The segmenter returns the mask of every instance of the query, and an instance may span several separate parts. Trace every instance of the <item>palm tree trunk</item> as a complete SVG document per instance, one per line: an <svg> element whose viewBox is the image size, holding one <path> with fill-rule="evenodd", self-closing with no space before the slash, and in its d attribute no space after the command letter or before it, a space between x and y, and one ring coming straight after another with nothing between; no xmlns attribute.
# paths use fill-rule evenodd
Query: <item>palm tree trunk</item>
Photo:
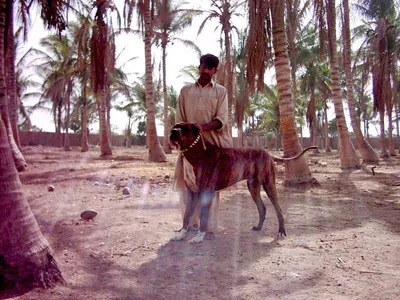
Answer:
<svg viewBox="0 0 400 300"><path fill-rule="evenodd" d="M64 282L61 273L52 255L52 249L41 233L35 218L32 213L28 203L22 193L21 184L14 161L10 143L8 138L9 134L6 127L7 118L5 122L1 113L0 122L0 237L0 299L10 289L17 287L26 288L36 287L35 286L48 288L59 282ZM6 0L0 0L0 104L6 103L6 92L4 50L5 18L6 14Z"/></svg>
<svg viewBox="0 0 400 300"><path fill-rule="evenodd" d="M334 105L337 126L339 134L339 142L340 154L341 168L345 169L352 168L357 168L360 166L360 162L353 144L352 144L346 123L345 115L343 110L342 95L340 83L339 67L337 55L336 30L336 25L335 0L329 0L327 9L328 29L328 38L330 47L330 71L332 86L332 94Z"/></svg>
<svg viewBox="0 0 400 300"><path fill-rule="evenodd" d="M327 104L325 102L324 109L324 125L325 143L325 151L326 153L330 153L331 151L331 143L329 135L328 124L327 108Z"/></svg>
<svg viewBox="0 0 400 300"><path fill-rule="evenodd" d="M400 120L399 109L400 109L398 100L398 96L397 94L395 101L395 107L396 123L396 127L397 145L398 150L400 153L400 127L399 129Z"/></svg>
<svg viewBox="0 0 400 300"><path fill-rule="evenodd" d="M397 70L397 64L398 52L396 46L391 56L390 66L391 70L392 86L392 97L390 103L390 107L388 107L388 119L389 125L388 123L389 141L389 155L394 156L396 156L396 151L394 146L393 135L393 123L392 116L393 106L397 107L394 105L398 100L398 91Z"/></svg>
<svg viewBox="0 0 400 300"><path fill-rule="evenodd" d="M225 54L226 58L225 67L225 74L227 74L227 84L228 106L228 126L229 132L231 135L232 131L232 115L233 93L233 74L232 70L231 53L231 46L229 34L229 28L224 27L227 25L224 25L223 32L224 30L225 40Z"/></svg>
<svg viewBox="0 0 400 300"><path fill-rule="evenodd" d="M18 127L18 115L17 111L18 107L17 100L16 84L15 67L15 58L14 35L14 28L13 24L14 20L14 16L13 1L7 1L7 14L6 18L7 22L6 26L7 30L6 35L6 41L7 45L5 51L6 49L6 56L5 61L6 65L8 105L9 116L12 130L15 142L19 149L21 146Z"/></svg>
<svg viewBox="0 0 400 300"><path fill-rule="evenodd" d="M310 95L310 100L307 113L310 125L310 133L311 141L312 145L317 145L318 147L317 129L317 125L316 108L316 104L314 84L313 83L311 88ZM312 154L317 154L319 153L318 149L314 149Z"/></svg>
<svg viewBox="0 0 400 300"><path fill-rule="evenodd" d="M12 289L16 286L22 289L27 288L39 287L48 288L59 282L64 282L61 273L53 256L53 252L50 246L42 234L35 218L22 192L22 186L17 171L13 162L12 155L7 137L7 133L5 125L1 117L0 120L0 228L0 299L5 290ZM4 74L0 84L0 89L4 88ZM0 15L1 13L1 1L0 3Z"/></svg>
<svg viewBox="0 0 400 300"><path fill-rule="evenodd" d="M82 127L81 125L82 131L82 145L81 152L87 152L89 151L88 140L88 118L87 99L87 80L86 77L82 85L83 92L82 93L83 108L82 109Z"/></svg>
<svg viewBox="0 0 400 300"><path fill-rule="evenodd" d="M106 113L107 109L106 98L106 94L104 89L103 89L99 91L99 96L98 94L99 100L98 99L99 107L99 124L100 128L99 132L100 142L101 156L107 156L112 155L112 151L111 144L109 138L109 126L108 128Z"/></svg>
<svg viewBox="0 0 400 300"><path fill-rule="evenodd" d="M243 122L241 122L237 124L238 126L238 134L237 145L235 146L239 147L242 147L243 145Z"/></svg>
<svg viewBox="0 0 400 300"><path fill-rule="evenodd" d="M346 86L347 92L348 106L350 114L351 123L356 139L359 151L364 162L375 163L379 162L379 156L364 137L361 130L359 120L358 120L355 108L355 98L353 88L353 81L351 69L351 54L350 31L349 8L349 0L343 0L344 20L344 63L346 78Z"/></svg>
<svg viewBox="0 0 400 300"><path fill-rule="evenodd" d="M1 78L0 95L0 115L4 123L6 130L5 136L8 138L8 142L10 146L11 151L15 166L19 172L23 171L27 169L27 164L22 154L15 141L9 116L9 112L7 102L6 78L5 67L5 47L6 21L6 3L0 2L5 7L1 7L0 24L0 39L1 41L0 46L0 51L1 67L0 74Z"/></svg>
<svg viewBox="0 0 400 300"><path fill-rule="evenodd" d="M58 147L62 147L63 142L62 139L62 131L61 133L62 127L62 101L60 100L60 96L56 99L58 100L57 105L57 124L56 135L57 145Z"/></svg>
<svg viewBox="0 0 400 300"><path fill-rule="evenodd" d="M112 145L112 139L111 120L111 99L110 90L108 86L106 86L105 94L106 102L106 116L107 132L110 145L110 148Z"/></svg>
<svg viewBox="0 0 400 300"><path fill-rule="evenodd" d="M385 133L385 121L384 123L385 115L385 111L380 110L379 113L380 118L379 122L380 126L380 138L381 148L381 152L380 156L383 157L387 157L388 155L386 140Z"/></svg>
<svg viewBox="0 0 400 300"><path fill-rule="evenodd" d="M393 136L393 123L392 114L392 110L388 110L387 112L388 118L388 147L389 155L392 156L396 156L396 152L394 147Z"/></svg>
<svg viewBox="0 0 400 300"><path fill-rule="evenodd" d="M284 156L293 156L303 151L297 135L295 121L294 106L292 96L289 60L287 46L287 40L285 35L284 18L284 1L278 0L274 0L271 2L273 33L273 45L275 53L275 66L279 100L280 121L283 137ZM295 184L312 182L313 178L304 155L302 158L285 164L286 184L290 185Z"/></svg>
<svg viewBox="0 0 400 300"><path fill-rule="evenodd" d="M297 24L297 20L298 16L295 14L297 13L295 9L298 6L291 0L286 0L286 16L287 24L286 28L288 43L288 47L291 71L292 87L292 94L295 100L297 96L297 82L296 78L297 66L297 57L298 55L296 49L296 39L295 37Z"/></svg>
<svg viewBox="0 0 400 300"><path fill-rule="evenodd" d="M126 148L130 148L132 144L132 139L131 135L132 133L131 126L132 128L131 122L131 118L132 120L131 116L129 116L128 121L128 122L126 130L126 139L125 146Z"/></svg>
<svg viewBox="0 0 400 300"><path fill-rule="evenodd" d="M67 89L66 94L66 102L67 107L66 112L65 131L64 140L64 149L65 151L69 151L71 150L70 145L69 133L70 119L70 96L72 92L72 82L73 81L69 80Z"/></svg>
<svg viewBox="0 0 400 300"><path fill-rule="evenodd" d="M166 157L164 152L160 144L158 137L156 128L155 115L155 108L153 92L153 77L152 75L153 69L151 61L151 46L153 33L152 32L151 17L150 4L150 0L145 0L143 5L145 10L144 14L145 32L144 45L145 43L145 71L146 93L146 108L147 112L146 129L146 138L149 151L149 160L152 162L159 162L166 161Z"/></svg>
<svg viewBox="0 0 400 300"><path fill-rule="evenodd" d="M169 110L170 103L167 91L166 74L166 46L167 46L165 41L163 41L162 48L162 62L163 84L163 89L164 107L163 114L164 132L163 145L163 149L165 153L172 153L169 142L170 127L170 123Z"/></svg>
<svg viewBox="0 0 400 300"><path fill-rule="evenodd" d="M376 54L376 59L372 68L373 89L374 103L374 109L379 111L380 121L381 157L388 157L384 123L386 106L388 101L390 88L390 81L388 65L389 65L387 47L387 41L384 34L387 30L385 18L380 18L377 23L376 28L376 32L373 43L373 50Z"/></svg>
<svg viewBox="0 0 400 300"><path fill-rule="evenodd" d="M15 165L19 173L20 172L25 171L27 168L27 164L25 159L23 155L17 145L14 139L13 133L11 127L11 125L8 114L7 101L7 95L5 90L4 90L2 95L0 95L0 112L1 116L4 121L6 128L7 132L7 136L9 141L13 157Z"/></svg>

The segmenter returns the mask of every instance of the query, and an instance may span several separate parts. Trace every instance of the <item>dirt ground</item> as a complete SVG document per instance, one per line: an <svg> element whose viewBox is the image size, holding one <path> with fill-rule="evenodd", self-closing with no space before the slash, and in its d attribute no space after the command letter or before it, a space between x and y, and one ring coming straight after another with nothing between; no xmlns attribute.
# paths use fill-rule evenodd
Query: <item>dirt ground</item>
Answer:
<svg viewBox="0 0 400 300"><path fill-rule="evenodd" d="M400 299L400 158L391 158L381 162L373 175L369 166L350 172L340 170L338 153L324 154L318 157L321 162L327 162L327 167L310 163L310 170L322 186L313 189L283 188L284 166L278 165L278 194L285 217L288 237L282 240L275 239L278 228L276 215L269 200L262 194L268 209L263 231L255 232L249 229L258 222L257 209L243 183L221 194L222 198L219 229L214 240L206 240L201 244L191 244L187 241L171 243L170 239L181 225L181 218L176 194L171 188L176 153L167 155L168 163L151 163L146 160L146 149L142 147L114 148L114 156L106 160L99 158L99 149L92 149L87 153L81 153L78 148L68 153L56 148L28 147L22 150L30 166L30 170L20 175L25 194L44 234L50 242L67 283L52 290L34 290L16 299L187 299ZM89 208L99 213L93 222L82 221L79 214ZM130 186L131 195L123 195L122 191L125 186ZM48 184L55 187L54 192L47 192Z"/></svg>

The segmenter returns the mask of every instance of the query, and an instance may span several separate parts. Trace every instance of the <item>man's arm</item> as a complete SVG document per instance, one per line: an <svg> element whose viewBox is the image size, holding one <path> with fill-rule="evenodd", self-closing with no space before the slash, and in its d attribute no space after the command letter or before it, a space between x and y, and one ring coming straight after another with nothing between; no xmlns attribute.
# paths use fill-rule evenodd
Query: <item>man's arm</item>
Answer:
<svg viewBox="0 0 400 300"><path fill-rule="evenodd" d="M221 126L216 129L218 131L222 129L223 127L227 125L228 121L228 101L227 90L222 86L218 85L216 86L217 90L217 101L218 101L216 114L213 120L217 120L220 122Z"/></svg>
<svg viewBox="0 0 400 300"><path fill-rule="evenodd" d="M201 125L203 131L211 131L220 129L222 126L222 122L220 120L216 119L214 119L214 120L208 123L202 124Z"/></svg>

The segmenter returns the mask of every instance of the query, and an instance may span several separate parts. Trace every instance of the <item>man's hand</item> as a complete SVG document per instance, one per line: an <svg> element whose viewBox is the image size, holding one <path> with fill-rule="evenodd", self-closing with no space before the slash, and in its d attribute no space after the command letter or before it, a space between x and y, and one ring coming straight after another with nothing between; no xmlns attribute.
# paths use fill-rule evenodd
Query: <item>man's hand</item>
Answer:
<svg viewBox="0 0 400 300"><path fill-rule="evenodd" d="M219 120L215 119L214 120L208 123L207 123L200 125L202 131L211 131L220 129L222 127L222 123Z"/></svg>

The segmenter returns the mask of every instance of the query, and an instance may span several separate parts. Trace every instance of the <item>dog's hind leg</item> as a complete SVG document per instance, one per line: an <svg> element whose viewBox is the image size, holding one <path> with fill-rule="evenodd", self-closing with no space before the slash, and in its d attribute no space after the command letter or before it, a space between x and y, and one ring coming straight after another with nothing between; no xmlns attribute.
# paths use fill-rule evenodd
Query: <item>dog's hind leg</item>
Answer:
<svg viewBox="0 0 400 300"><path fill-rule="evenodd" d="M277 192L275 182L271 182L265 181L262 184L265 191L270 199L270 200L274 207L278 220L279 225L278 236L281 237L286 236L286 232L285 228L284 219L281 207L280 206L278 200Z"/></svg>
<svg viewBox="0 0 400 300"><path fill-rule="evenodd" d="M252 227L252 230L259 231L261 230L265 219L266 211L266 207L263 202L260 194L261 190L261 184L259 180L257 179L252 179L254 180L248 179L247 184L248 188L253 200L255 203L257 207L259 215L259 222L257 226Z"/></svg>

